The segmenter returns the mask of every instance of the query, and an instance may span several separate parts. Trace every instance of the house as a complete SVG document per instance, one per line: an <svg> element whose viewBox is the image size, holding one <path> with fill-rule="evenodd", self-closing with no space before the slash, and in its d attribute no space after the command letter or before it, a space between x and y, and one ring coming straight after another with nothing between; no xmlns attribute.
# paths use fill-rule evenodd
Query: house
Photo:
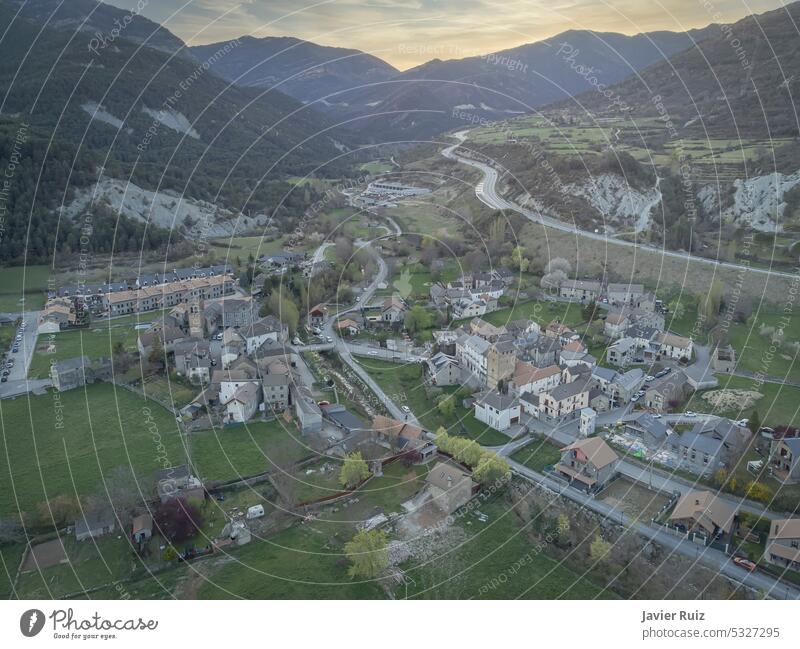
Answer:
<svg viewBox="0 0 800 649"><path fill-rule="evenodd" d="M644 405L648 408L656 412L666 412L682 402L690 389L688 383L686 375L683 371L674 371L667 376L663 378L657 383L647 388L644 397Z"/></svg>
<svg viewBox="0 0 800 649"><path fill-rule="evenodd" d="M426 384L436 386L461 385L461 369L455 357L447 355L442 352L437 353L423 362L423 376Z"/></svg>
<svg viewBox="0 0 800 649"><path fill-rule="evenodd" d="M262 376L261 380L262 398L265 405L265 409L269 411L282 411L289 407L290 383L290 379L288 373L271 373Z"/></svg>
<svg viewBox="0 0 800 649"><path fill-rule="evenodd" d="M318 304L310 309L307 316L307 320L309 328L318 328L322 326L327 316L328 310L326 305Z"/></svg>
<svg viewBox="0 0 800 649"><path fill-rule="evenodd" d="M373 419L372 424L373 431L381 438L395 449L405 451L415 448L420 448L425 447L426 443L424 432L421 428L402 421L380 415L376 415Z"/></svg>
<svg viewBox="0 0 800 649"><path fill-rule="evenodd" d="M342 333L345 333L351 336L356 336L360 332L360 328L359 324L352 319L348 318L338 321L336 324L337 329Z"/></svg>
<svg viewBox="0 0 800 649"><path fill-rule="evenodd" d="M592 407L582 408L580 412L579 427L579 434L583 437L589 437L595 434L597 413Z"/></svg>
<svg viewBox="0 0 800 649"><path fill-rule="evenodd" d="M615 370L608 368L597 366L592 369L592 373L591 375L598 389L600 389L604 394L613 395L614 390L612 384L617 374Z"/></svg>
<svg viewBox="0 0 800 649"><path fill-rule="evenodd" d="M247 327L258 317L258 306L253 300L251 296L245 297L236 297L232 296L206 303L203 310L203 316L205 323L205 330L211 333L230 327L242 328Z"/></svg>
<svg viewBox="0 0 800 649"><path fill-rule="evenodd" d="M305 258L305 254L288 251L279 251L279 252L263 256L259 259L259 263L263 266L272 270L281 270L299 266Z"/></svg>
<svg viewBox="0 0 800 649"><path fill-rule="evenodd" d="M427 489L433 504L446 514L451 514L468 502L472 497L475 485L470 474L461 468L450 463L438 462L427 475L426 480Z"/></svg>
<svg viewBox="0 0 800 649"><path fill-rule="evenodd" d="M750 439L750 434L748 430L725 418L710 418L699 421L691 430L672 437L670 441L670 448L677 454L686 468L700 475L711 474L721 467L731 466L738 458Z"/></svg>
<svg viewBox="0 0 800 649"><path fill-rule="evenodd" d="M321 406L321 410L324 418L330 421L334 425L346 433L351 434L361 431L368 430L367 424L340 404L330 404Z"/></svg>
<svg viewBox="0 0 800 649"><path fill-rule="evenodd" d="M597 359L586 351L576 351L567 349L567 347L574 345L576 343L574 342L564 346L559 355L559 360L561 365L564 366L574 367L580 364L592 368L597 364Z"/></svg>
<svg viewBox="0 0 800 649"><path fill-rule="evenodd" d="M154 327L138 336L137 347L140 355L143 359L151 353L158 341L165 353L173 353L176 345L189 337L180 328L170 325Z"/></svg>
<svg viewBox="0 0 800 649"><path fill-rule="evenodd" d="M506 333L505 327L498 327L478 317L474 317L469 324L469 331L473 334L477 335L491 342L495 342L499 337Z"/></svg>
<svg viewBox="0 0 800 649"><path fill-rule="evenodd" d="M613 365L624 368L636 361L636 340L628 337L624 337L615 342L607 348L606 353L608 362Z"/></svg>
<svg viewBox="0 0 800 649"><path fill-rule="evenodd" d="M112 532L115 528L115 515L113 509L108 508L96 511L86 512L74 522L74 532L77 541L83 541L92 538L96 538Z"/></svg>
<svg viewBox="0 0 800 649"><path fill-rule="evenodd" d="M556 472L566 478L571 484L578 483L587 490L594 491L601 489L614 477L619 459L616 453L600 437L589 437L577 441L561 449L561 458L554 468Z"/></svg>
<svg viewBox="0 0 800 649"><path fill-rule="evenodd" d="M800 518L792 519L778 519L771 522L769 534L764 553L764 559L771 564L782 568L786 568L796 571L800 571Z"/></svg>
<svg viewBox="0 0 800 649"><path fill-rule="evenodd" d="M644 286L640 284L609 283L606 292L608 302L615 305L633 305L637 303L640 298L644 295Z"/></svg>
<svg viewBox="0 0 800 649"><path fill-rule="evenodd" d="M495 391L491 391L478 396L474 403L474 414L477 419L493 429L500 431L506 431L513 425L519 423L520 413L520 404L514 396L501 394Z"/></svg>
<svg viewBox="0 0 800 649"><path fill-rule="evenodd" d="M233 327L229 327L223 332L221 344L221 360L223 368L227 368L233 362L245 353L247 348L247 344L243 336Z"/></svg>
<svg viewBox="0 0 800 649"><path fill-rule="evenodd" d="M136 543L142 543L147 541L152 537L153 519L152 515L146 513L134 517L131 524L131 538Z"/></svg>
<svg viewBox="0 0 800 649"><path fill-rule="evenodd" d="M261 389L259 385L255 383L245 383L236 389L232 396L221 404L225 409L225 415L224 419L225 423L243 423L251 419L255 414L261 401Z"/></svg>
<svg viewBox="0 0 800 649"><path fill-rule="evenodd" d="M68 299L62 298L57 298L48 302L39 314L37 330L38 334L56 333L68 327L74 320L74 316L71 303Z"/></svg>
<svg viewBox="0 0 800 649"><path fill-rule="evenodd" d="M715 372L724 373L730 373L734 371L736 367L736 351L731 345L723 346L718 344L713 351L711 357L711 362L712 368Z"/></svg>
<svg viewBox="0 0 800 649"><path fill-rule="evenodd" d="M531 417L538 419L541 417L541 400L539 395L531 393L524 393L519 396L519 400L521 413L525 413Z"/></svg>
<svg viewBox="0 0 800 649"><path fill-rule="evenodd" d="M470 297L459 298L451 303L452 311L452 318L458 320L483 315L497 309L497 304L496 299L481 296L475 297Z"/></svg>
<svg viewBox="0 0 800 649"><path fill-rule="evenodd" d="M192 474L188 465L179 465L159 470L155 473L156 492L162 503L174 498L195 499L204 500L205 492L201 481Z"/></svg>
<svg viewBox="0 0 800 649"><path fill-rule="evenodd" d="M635 368L622 373L616 373L610 385L609 395L612 399L615 405L626 404L630 402L632 398L639 390L644 383L645 377L644 371L639 368Z"/></svg>
<svg viewBox="0 0 800 649"><path fill-rule="evenodd" d="M712 540L724 535L730 534L734 525L736 512L733 506L717 495L709 491L687 491L678 501L669 517L670 523L687 532L698 532Z"/></svg>
<svg viewBox="0 0 800 649"><path fill-rule="evenodd" d="M540 368L528 362L517 360L515 364L515 369L509 384L509 389L514 395L519 396L525 393L538 394L553 389L561 383L561 368L557 365L551 365L547 367Z"/></svg>
<svg viewBox="0 0 800 649"><path fill-rule="evenodd" d="M69 390L99 381L110 381L113 375L113 367L111 359L105 358L92 361L84 356L74 358L52 363L50 367L50 376L54 388L60 392Z"/></svg>
<svg viewBox="0 0 800 649"><path fill-rule="evenodd" d="M657 450L664 447L669 437L674 434L674 431L660 419L656 419L649 413L642 413L625 422L625 433L635 436L643 441L646 447L652 450Z"/></svg>
<svg viewBox="0 0 800 649"><path fill-rule="evenodd" d="M258 384L257 373L250 366L224 370L216 370L212 373L211 382L214 386L218 386L219 398L219 402L223 404L230 400L238 389L244 385L250 383L256 385Z"/></svg>
<svg viewBox="0 0 800 649"><path fill-rule="evenodd" d="M528 360L538 367L544 367L557 364L559 360L559 354L561 350L561 344L559 340L545 335L540 337L532 343L524 346L523 357Z"/></svg>
<svg viewBox="0 0 800 649"><path fill-rule="evenodd" d="M611 312L606 317L603 330L604 335L612 339L616 339L621 338L630 325L630 321L625 313L621 312Z"/></svg>
<svg viewBox="0 0 800 649"><path fill-rule="evenodd" d="M174 358L175 368L178 375L187 377L191 382L205 384L209 382L212 364L209 342L204 340L189 339L175 345L174 352Z"/></svg>
<svg viewBox="0 0 800 649"><path fill-rule="evenodd" d="M568 416L589 406L588 399L592 383L591 378L583 378L567 383L563 383L551 390L540 395L540 413L551 419L556 419Z"/></svg>
<svg viewBox="0 0 800 649"><path fill-rule="evenodd" d="M295 383L292 386L292 401L295 408L295 412L298 422L298 426L303 434L317 432L321 431L322 425L322 413L320 408L312 397L308 389Z"/></svg>
<svg viewBox="0 0 800 649"><path fill-rule="evenodd" d="M381 307L381 321L391 324L403 322L408 307L402 299L396 296L392 296L384 300Z"/></svg>
<svg viewBox="0 0 800 649"><path fill-rule="evenodd" d="M769 463L770 472L776 479L785 484L793 484L800 483L800 437L782 437L772 441L770 446Z"/></svg>
<svg viewBox="0 0 800 649"><path fill-rule="evenodd" d="M242 328L239 332L246 345L245 353L251 354L263 344L267 340L272 340L276 342L285 342L288 338L288 328L284 325L274 316L270 315L260 319L247 326Z"/></svg>
<svg viewBox="0 0 800 649"><path fill-rule="evenodd" d="M477 335L470 335L462 334L456 341L456 358L461 366L469 375L473 382L482 386L486 385L488 373L488 365L487 356L491 343Z"/></svg>
<svg viewBox="0 0 800 649"><path fill-rule="evenodd" d="M559 340L563 345L578 337L576 333L568 326L562 323L556 318L545 327L545 336Z"/></svg>
<svg viewBox="0 0 800 649"><path fill-rule="evenodd" d="M574 299L583 302L588 302L594 300L600 295L601 289L601 285L599 281L576 280L564 280L559 287L559 295L564 298Z"/></svg>
<svg viewBox="0 0 800 649"><path fill-rule="evenodd" d="M691 339L666 332L663 332L656 336L656 341L659 345L659 350L661 355L671 359L682 360L691 360L693 347L693 344Z"/></svg>

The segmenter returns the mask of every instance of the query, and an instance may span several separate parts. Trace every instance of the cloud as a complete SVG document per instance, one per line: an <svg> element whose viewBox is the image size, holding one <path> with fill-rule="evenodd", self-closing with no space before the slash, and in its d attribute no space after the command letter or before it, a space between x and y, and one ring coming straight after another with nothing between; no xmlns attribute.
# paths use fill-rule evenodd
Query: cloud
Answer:
<svg viewBox="0 0 800 649"><path fill-rule="evenodd" d="M707 25L717 12L724 22L732 22L750 13L757 13L783 6L782 0L657 0L649 3L638 0L508 0L284 0L162 0L148 3L142 14L162 24L189 43L196 44L226 40L246 34L257 36L294 36L322 44L355 48L370 52L401 68L406 68L426 61L425 51L451 53L439 58L458 58L501 50L543 39L569 29L589 29L630 34L661 29L679 31ZM111 4L128 9L135 6L139 0L109 0Z"/></svg>

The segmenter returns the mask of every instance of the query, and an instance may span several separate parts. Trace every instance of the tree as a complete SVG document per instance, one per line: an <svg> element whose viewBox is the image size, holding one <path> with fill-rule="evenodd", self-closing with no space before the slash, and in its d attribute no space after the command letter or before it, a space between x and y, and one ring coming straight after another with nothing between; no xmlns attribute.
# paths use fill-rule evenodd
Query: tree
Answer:
<svg viewBox="0 0 800 649"><path fill-rule="evenodd" d="M455 414L455 403L452 395L442 395L439 399L437 405L439 411L444 418L448 420L452 419Z"/></svg>
<svg viewBox="0 0 800 649"><path fill-rule="evenodd" d="M348 489L352 489L369 477L370 473L369 468L366 462L363 458L360 452L355 452L346 456L342 465L339 478L340 484Z"/></svg>
<svg viewBox="0 0 800 649"><path fill-rule="evenodd" d="M160 504L154 515L154 524L163 537L172 543L180 543L193 537L203 526L203 520L199 509L191 502L183 498L172 498Z"/></svg>
<svg viewBox="0 0 800 649"><path fill-rule="evenodd" d="M590 546L590 557L593 562L598 563L603 562L610 558L611 544L598 535L596 535Z"/></svg>
<svg viewBox="0 0 800 649"><path fill-rule="evenodd" d="M345 554L352 564L348 570L348 574L353 578L374 579L388 567L389 560L388 549L388 538L385 531L378 529L372 530L361 530L349 541L344 545Z"/></svg>
<svg viewBox="0 0 800 649"><path fill-rule="evenodd" d="M582 314L584 321L591 325L596 316L597 310L597 303L593 300L584 307Z"/></svg>
<svg viewBox="0 0 800 649"><path fill-rule="evenodd" d="M162 367L166 367L166 356L160 333L157 333L154 338L152 348L148 356L149 363Z"/></svg>
<svg viewBox="0 0 800 649"><path fill-rule="evenodd" d="M454 458L458 461L470 467L477 466L481 459L484 452L481 446L475 441L462 438L455 438L455 449Z"/></svg>
<svg viewBox="0 0 800 649"><path fill-rule="evenodd" d="M431 315L421 306L417 305L408 310L405 316L404 325L407 331L411 334L416 334L431 327L432 322Z"/></svg>
<svg viewBox="0 0 800 649"><path fill-rule="evenodd" d="M716 486L721 487L725 484L728 478L728 471L724 468L719 468L714 474L713 480Z"/></svg>
<svg viewBox="0 0 800 649"><path fill-rule="evenodd" d="M545 268L545 273L563 272L567 277L572 272L572 268L570 262L564 258L556 257L549 261Z"/></svg>
<svg viewBox="0 0 800 649"><path fill-rule="evenodd" d="M557 519L556 526L556 531L558 543L562 545L566 543L569 539L570 529L570 518L565 514L560 514Z"/></svg>
<svg viewBox="0 0 800 649"><path fill-rule="evenodd" d="M291 336L295 333L299 324L299 312L297 307L294 302L285 295L281 295L280 292L275 291L270 294L267 303L267 312L273 315L279 319L281 323L288 327Z"/></svg>
<svg viewBox="0 0 800 649"><path fill-rule="evenodd" d="M343 264L347 264L351 259L354 248L351 240L344 236L336 238L335 243L335 253L338 260Z"/></svg>
<svg viewBox="0 0 800 649"><path fill-rule="evenodd" d="M473 472L473 478L483 485L488 485L496 482L509 476L511 472L510 467L506 461L499 456L493 453L484 451L482 457Z"/></svg>
<svg viewBox="0 0 800 649"><path fill-rule="evenodd" d="M525 257L523 248L520 246L516 246L512 252L511 258L512 266L516 269L523 273L527 271L531 261Z"/></svg>
<svg viewBox="0 0 800 649"><path fill-rule="evenodd" d="M40 522L45 525L53 525L56 527L61 527L66 524L71 523L80 515L80 507L76 498L64 495L53 498L38 505L38 513Z"/></svg>
<svg viewBox="0 0 800 649"><path fill-rule="evenodd" d="M759 414L757 410L753 409L748 422L748 427L751 432L755 434L760 430L761 426L761 422Z"/></svg>
<svg viewBox="0 0 800 649"><path fill-rule="evenodd" d="M723 286L719 279L714 278L706 294L700 297L698 307L699 315L704 318L705 322L711 323L716 320L720 309L723 291Z"/></svg>
<svg viewBox="0 0 800 649"><path fill-rule="evenodd" d="M745 492L746 496L754 500L767 503L771 501L773 495L770 487L760 482L754 480L748 483Z"/></svg>

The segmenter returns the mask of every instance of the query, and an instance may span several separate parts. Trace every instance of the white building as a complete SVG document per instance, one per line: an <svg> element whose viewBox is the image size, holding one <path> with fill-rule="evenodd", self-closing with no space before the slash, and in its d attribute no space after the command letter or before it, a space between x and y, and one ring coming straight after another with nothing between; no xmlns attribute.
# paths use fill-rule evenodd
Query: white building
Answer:
<svg viewBox="0 0 800 649"><path fill-rule="evenodd" d="M520 405L515 397L492 391L479 396L476 400L474 406L476 419L499 431L504 431L519 422L520 412Z"/></svg>
<svg viewBox="0 0 800 649"><path fill-rule="evenodd" d="M587 407L580 410L579 432L582 437L588 437L594 434L595 430L597 413L592 407Z"/></svg>

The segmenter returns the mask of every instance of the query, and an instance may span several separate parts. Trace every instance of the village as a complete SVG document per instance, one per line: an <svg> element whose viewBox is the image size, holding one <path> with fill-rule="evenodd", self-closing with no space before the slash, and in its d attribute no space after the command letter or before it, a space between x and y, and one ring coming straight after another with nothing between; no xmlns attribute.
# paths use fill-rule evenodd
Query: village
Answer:
<svg viewBox="0 0 800 649"><path fill-rule="evenodd" d="M150 397L147 386L172 382L185 396L182 402L160 402L172 411L186 450L185 462L166 464L150 476L150 495L129 500L122 509L85 503L68 526L78 543L125 533L136 553L152 566L211 557L300 525L323 521L340 525L343 511L355 516L353 548L383 543L390 551L376 573L407 590L414 553L403 547L425 533L446 539L452 517L467 515L483 526L494 498L522 480L613 522L639 526L638 532L687 557L704 547L703 564L757 589L794 589L800 582L800 521L772 500L767 484L800 485L800 430L689 410L693 394L714 392L722 376L736 371L736 350L730 345L709 346L668 330L669 308L643 285L568 278L562 271L535 292L533 317L505 317L531 301L531 290L520 296L519 268L487 268L415 285L415 275L386 263L394 245L388 241L362 246L375 258L375 273L354 284L350 303L328 302L310 306L296 325L259 307L267 286L297 276L307 279L332 270L324 255L283 251L258 258L252 280L244 287L229 265L179 269L104 285L61 286L51 291L33 326L21 325L17 343L38 348L60 333L102 323L126 322L134 326L136 353L113 345L108 356L59 358L30 390L70 394L107 382ZM250 430L268 430L270 441L256 451L269 461L256 473L203 471L191 447L211 431L223 456L227 441ZM58 565L65 555L59 539L30 545L21 562L20 574L34 566ZM373 500L369 486L386 481L396 498ZM578 310L583 327L571 323L569 312ZM209 531L195 532L210 515ZM144 370L151 378L126 380Z"/></svg>

